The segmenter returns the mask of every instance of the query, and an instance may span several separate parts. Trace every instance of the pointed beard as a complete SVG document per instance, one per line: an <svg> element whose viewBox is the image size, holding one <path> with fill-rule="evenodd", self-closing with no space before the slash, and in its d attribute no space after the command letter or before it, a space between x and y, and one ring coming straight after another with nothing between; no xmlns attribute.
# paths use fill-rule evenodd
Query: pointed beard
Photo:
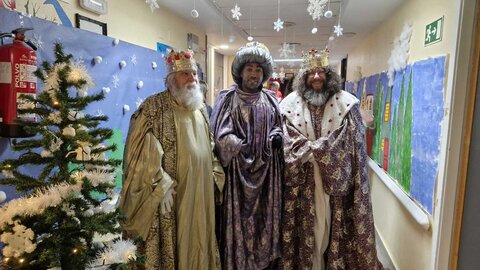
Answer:
<svg viewBox="0 0 480 270"><path fill-rule="evenodd" d="M204 101L204 97L199 84L197 83L190 83L179 89L176 85L171 87L171 93L179 105L189 110L193 111L201 108Z"/></svg>
<svg viewBox="0 0 480 270"><path fill-rule="evenodd" d="M327 102L329 95L327 92L322 89L320 92L316 92L315 90L308 88L304 90L304 97L308 103L309 103L316 106L322 106Z"/></svg>

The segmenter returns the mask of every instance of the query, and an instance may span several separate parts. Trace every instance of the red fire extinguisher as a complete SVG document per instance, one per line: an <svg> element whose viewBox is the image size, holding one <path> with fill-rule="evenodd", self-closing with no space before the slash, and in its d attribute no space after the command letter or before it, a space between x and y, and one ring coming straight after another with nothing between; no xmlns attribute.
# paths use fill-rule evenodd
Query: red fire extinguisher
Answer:
<svg viewBox="0 0 480 270"><path fill-rule="evenodd" d="M16 110L24 108L33 108L35 104L28 102L21 98L22 95L29 95L35 97L36 93L37 81L36 77L34 73L37 68L36 46L25 38L25 31L32 30L32 28L20 28L12 31L12 33L4 33L0 34L0 38L2 41L0 48L0 137L26 137L35 135L33 134L28 134L17 121L18 119L25 120L32 123L36 123L36 115L26 114L19 115ZM3 45L3 38L8 37L14 38L13 43Z"/></svg>

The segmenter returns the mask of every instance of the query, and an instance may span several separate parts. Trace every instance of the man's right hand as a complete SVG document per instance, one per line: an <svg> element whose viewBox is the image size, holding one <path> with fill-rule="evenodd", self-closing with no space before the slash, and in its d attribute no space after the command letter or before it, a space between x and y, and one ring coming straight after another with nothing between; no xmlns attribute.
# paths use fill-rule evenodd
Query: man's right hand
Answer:
<svg viewBox="0 0 480 270"><path fill-rule="evenodd" d="M170 188L169 188L165 194L165 195L162 202L161 203L161 213L164 215L170 212L173 206L174 202L173 195L176 194L176 193L173 187L172 187Z"/></svg>

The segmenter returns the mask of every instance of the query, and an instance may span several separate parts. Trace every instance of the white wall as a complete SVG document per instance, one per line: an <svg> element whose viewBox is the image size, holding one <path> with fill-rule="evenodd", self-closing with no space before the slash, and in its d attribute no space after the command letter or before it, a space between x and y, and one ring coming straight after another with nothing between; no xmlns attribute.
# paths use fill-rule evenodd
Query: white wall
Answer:
<svg viewBox="0 0 480 270"><path fill-rule="evenodd" d="M455 53L456 33L458 26L457 1L447 0L406 0L401 6L360 44L348 55L348 61L347 80L352 80L357 66L360 66L363 76L369 76L388 69L388 61L395 37L399 36L403 27L406 22L412 22L413 30L410 45L410 63L430 57L446 54L450 56ZM371 171L372 185L372 201L376 228L397 269L404 270L417 270L432 269L432 256L435 252L433 232L436 228L432 228L428 231L422 228L411 216L404 207L376 175ZM423 40L426 25L434 21L444 15L443 40L436 44L425 47ZM446 80L452 77L450 68ZM446 93L453 90L447 88Z"/></svg>

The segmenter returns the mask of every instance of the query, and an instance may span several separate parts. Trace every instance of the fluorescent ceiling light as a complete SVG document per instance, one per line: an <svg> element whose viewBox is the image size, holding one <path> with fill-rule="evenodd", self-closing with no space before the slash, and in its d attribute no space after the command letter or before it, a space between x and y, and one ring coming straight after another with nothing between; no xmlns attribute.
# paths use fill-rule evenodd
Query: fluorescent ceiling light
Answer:
<svg viewBox="0 0 480 270"><path fill-rule="evenodd" d="M220 45L219 48L222 49L227 49L230 47L227 45Z"/></svg>
<svg viewBox="0 0 480 270"><path fill-rule="evenodd" d="M304 60L302 59L275 59L272 61L277 62L301 62Z"/></svg>

